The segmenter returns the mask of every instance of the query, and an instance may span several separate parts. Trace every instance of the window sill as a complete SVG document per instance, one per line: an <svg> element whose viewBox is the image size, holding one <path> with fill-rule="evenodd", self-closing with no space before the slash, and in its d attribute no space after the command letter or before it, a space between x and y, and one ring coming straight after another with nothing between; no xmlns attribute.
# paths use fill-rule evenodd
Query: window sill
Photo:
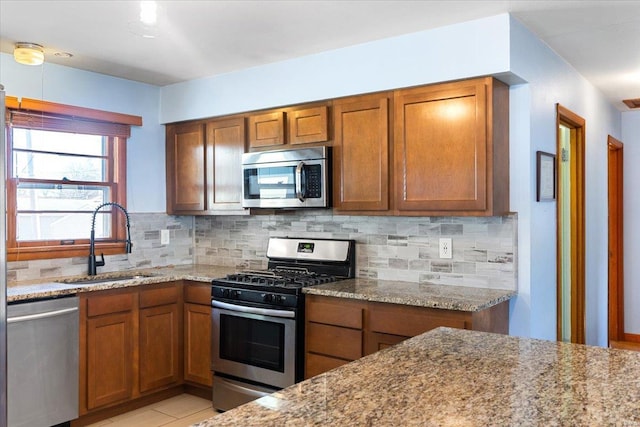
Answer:
<svg viewBox="0 0 640 427"><path fill-rule="evenodd" d="M89 253L89 244L77 244L72 246L61 245L57 246L26 246L15 248L7 248L7 262L52 259L78 257L88 257ZM95 250L97 257L101 254L108 255L125 254L125 244L120 242L114 243L104 243L95 243Z"/></svg>

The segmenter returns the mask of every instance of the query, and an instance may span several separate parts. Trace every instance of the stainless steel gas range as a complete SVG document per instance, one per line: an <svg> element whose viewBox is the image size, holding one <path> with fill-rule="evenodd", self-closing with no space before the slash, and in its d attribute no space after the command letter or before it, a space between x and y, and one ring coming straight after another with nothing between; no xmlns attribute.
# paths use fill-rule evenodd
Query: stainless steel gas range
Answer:
<svg viewBox="0 0 640 427"><path fill-rule="evenodd" d="M268 269L238 272L212 281L212 369L214 373L213 398L213 408L225 411L301 381L304 375L304 295L301 288L355 277L355 240L341 240L292 238L269 238L267 251Z"/></svg>

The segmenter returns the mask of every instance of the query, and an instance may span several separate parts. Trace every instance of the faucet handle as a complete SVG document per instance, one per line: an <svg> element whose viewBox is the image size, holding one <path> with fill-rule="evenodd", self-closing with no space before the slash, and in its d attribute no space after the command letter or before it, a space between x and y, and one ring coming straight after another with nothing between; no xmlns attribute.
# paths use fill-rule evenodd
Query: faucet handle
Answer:
<svg viewBox="0 0 640 427"><path fill-rule="evenodd" d="M105 261L103 253L101 253L100 256L101 260L99 261L96 259L95 263L96 267L106 266L105 265Z"/></svg>

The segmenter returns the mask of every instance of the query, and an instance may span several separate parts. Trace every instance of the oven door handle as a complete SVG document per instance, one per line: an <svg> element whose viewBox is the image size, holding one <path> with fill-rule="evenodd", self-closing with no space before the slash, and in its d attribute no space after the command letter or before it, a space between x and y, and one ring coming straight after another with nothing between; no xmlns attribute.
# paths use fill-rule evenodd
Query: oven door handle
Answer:
<svg viewBox="0 0 640 427"><path fill-rule="evenodd" d="M241 306L213 300L211 305L215 308L225 309L233 311L245 313L262 315L275 317L288 318L295 318L295 311L281 310L269 309L253 307L245 306Z"/></svg>

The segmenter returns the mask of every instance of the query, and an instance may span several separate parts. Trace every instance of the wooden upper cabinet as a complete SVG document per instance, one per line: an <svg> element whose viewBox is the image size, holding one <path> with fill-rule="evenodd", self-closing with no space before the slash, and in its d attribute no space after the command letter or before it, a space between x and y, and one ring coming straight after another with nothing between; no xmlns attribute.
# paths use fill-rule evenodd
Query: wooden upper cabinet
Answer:
<svg viewBox="0 0 640 427"><path fill-rule="evenodd" d="M508 212L509 183L508 120L508 86L489 77L469 80L396 91L394 101L395 107L394 152L396 209L402 214L457 215L500 215Z"/></svg>
<svg viewBox="0 0 640 427"><path fill-rule="evenodd" d="M338 211L385 211L389 209L389 145L388 130L389 116L388 112L391 93L372 96L364 96L344 99L335 102L333 108L335 134L333 148L334 206Z"/></svg>
<svg viewBox="0 0 640 427"><path fill-rule="evenodd" d="M166 157L167 173L167 213L172 214L214 214L220 211L241 210L242 188L241 157L245 150L245 129L243 116L204 122L200 122L167 125Z"/></svg>
<svg viewBox="0 0 640 427"><path fill-rule="evenodd" d="M281 111L277 112L249 116L248 120L249 136L249 144L250 148L281 145L285 143L284 126L284 119L285 113Z"/></svg>
<svg viewBox="0 0 640 427"><path fill-rule="evenodd" d="M289 145L323 142L329 140L328 106L324 105L305 105L303 106L289 107L256 114L248 116L248 137L250 149L260 149L264 148L277 149L285 149Z"/></svg>
<svg viewBox="0 0 640 427"><path fill-rule="evenodd" d="M317 107L290 111L287 119L290 144L299 144L328 141L328 110L326 106L321 106Z"/></svg>
<svg viewBox="0 0 640 427"><path fill-rule="evenodd" d="M245 135L244 118L236 118L211 121L206 123L206 145L207 185L206 192L207 210L215 211L242 210L242 173L241 169L242 155L245 151Z"/></svg>
<svg viewBox="0 0 640 427"><path fill-rule="evenodd" d="M167 182L167 210L169 214L177 212L204 211L205 207L205 163L204 128L202 124L197 123L171 125L167 126L166 154Z"/></svg>

